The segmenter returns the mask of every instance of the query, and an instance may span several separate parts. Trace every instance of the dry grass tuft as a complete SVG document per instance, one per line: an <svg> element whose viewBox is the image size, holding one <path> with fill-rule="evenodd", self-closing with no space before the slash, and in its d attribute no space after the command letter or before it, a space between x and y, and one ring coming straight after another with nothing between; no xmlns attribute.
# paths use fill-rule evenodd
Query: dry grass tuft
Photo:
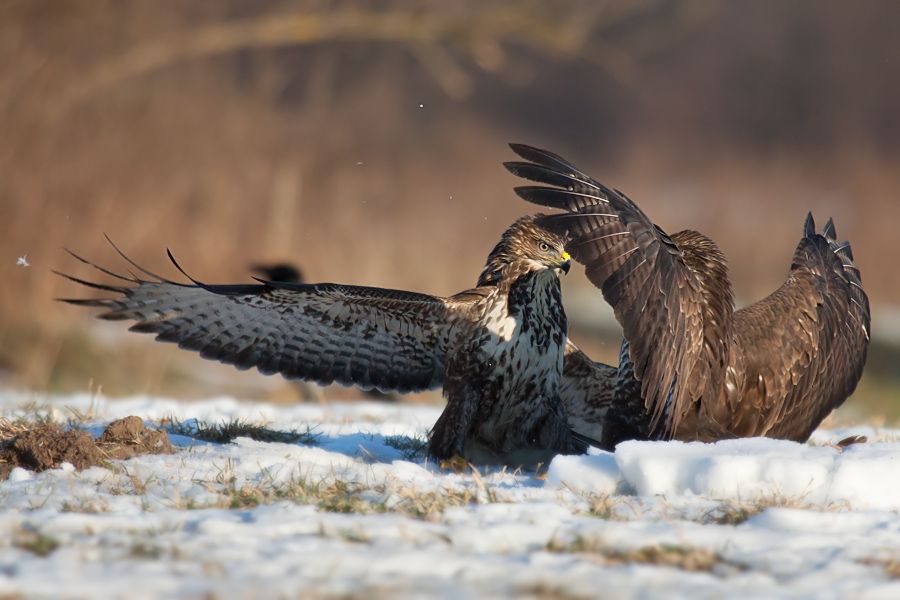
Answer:
<svg viewBox="0 0 900 600"><path fill-rule="evenodd" d="M20 529L13 534L12 545L40 557L46 557L55 551L59 546L59 541L52 537L30 529Z"/></svg>
<svg viewBox="0 0 900 600"><path fill-rule="evenodd" d="M801 496L792 497L776 495L762 497L752 500L723 500L720 505L697 520L704 524L739 525L771 508L786 508L817 511L835 511L849 508L845 503L834 503L823 506L811 503Z"/></svg>
<svg viewBox="0 0 900 600"><path fill-rule="evenodd" d="M664 544L649 545L631 549L611 548L601 539L588 539L580 536L568 542L553 540L547 545L547 550L556 553L565 553L582 554L607 565L637 564L670 567L693 572L712 572L717 565L726 565L732 567L740 567L723 559L719 554L706 549L687 546Z"/></svg>
<svg viewBox="0 0 900 600"><path fill-rule="evenodd" d="M42 425L57 422L54 418L52 409L46 407L34 402L29 402L21 407L17 416L11 418L6 416L0 418L0 445L13 439L24 433Z"/></svg>
<svg viewBox="0 0 900 600"><path fill-rule="evenodd" d="M881 568L887 577L891 579L900 579L900 557L893 556L895 557L881 558L867 558L856 561L860 564Z"/></svg>
<svg viewBox="0 0 900 600"><path fill-rule="evenodd" d="M89 497L76 497L64 502L61 507L61 512L67 513L88 514L98 514L107 512L111 509L108 504L104 499Z"/></svg>
<svg viewBox="0 0 900 600"><path fill-rule="evenodd" d="M28 422L24 420L11 420L3 416L0 420L0 443L9 441L24 433L34 426L35 422Z"/></svg>
<svg viewBox="0 0 900 600"><path fill-rule="evenodd" d="M422 491L395 481L372 485L351 481L324 479L316 481L307 478L299 477L284 483L269 482L237 485L233 478L226 476L209 485L219 488L221 499L213 506L232 509L245 509L280 501L288 501L306 505L315 505L320 511L350 514L394 514L433 522L449 508L497 501L495 492L485 493L483 486ZM207 508L190 504L180 508Z"/></svg>
<svg viewBox="0 0 900 600"><path fill-rule="evenodd" d="M606 520L621 520L622 518L617 509L623 505L624 501L624 497L620 496L613 496L606 494L601 495L593 495L585 498L588 502L588 513L590 516Z"/></svg>

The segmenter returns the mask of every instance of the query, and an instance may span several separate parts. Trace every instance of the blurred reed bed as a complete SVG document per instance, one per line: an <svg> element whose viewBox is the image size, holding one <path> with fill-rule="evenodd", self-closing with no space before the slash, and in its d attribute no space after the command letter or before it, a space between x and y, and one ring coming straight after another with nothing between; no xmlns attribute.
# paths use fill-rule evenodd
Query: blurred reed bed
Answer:
<svg viewBox="0 0 900 600"><path fill-rule="evenodd" d="M145 392L192 396L220 393L292 397L290 387L252 373L240 374L108 325L51 299L84 293L49 272L54 267L81 277L104 277L65 255L64 246L112 268L128 268L102 238L105 232L134 260L164 275L175 275L163 252L168 246L192 276L209 281L246 281L251 262L291 260L313 281L349 282L449 294L472 285L487 252L510 221L531 210L511 193L515 181L499 164L511 158L505 142L515 140L551 147L634 198L665 228L695 228L718 240L729 259L739 298L752 302L781 285L808 209L821 221L833 215L840 236L850 238L873 303L877 338L880 308L900 304L900 282L891 257L900 256L895 224L900 217L896 105L900 92L897 76L860 68L895 47L876 8L851 9L838 2L822 2L812 15L800 3L762 8L737 2L568 2L549 10L544 3L465 3L452 7L405 2L264 4L236 0L207 6L189 2L8 2L0 9L0 221L6 225L0 243L0 370L6 383L38 390L86 390L90 384L114 395ZM888 352L860 390L881 413L897 415L895 390L900 374ZM616 337L585 330L572 335L602 359L615 362ZM574 272L565 289L588 287ZM845 52L849 37L857 54ZM30 267L15 264L25 254Z"/></svg>

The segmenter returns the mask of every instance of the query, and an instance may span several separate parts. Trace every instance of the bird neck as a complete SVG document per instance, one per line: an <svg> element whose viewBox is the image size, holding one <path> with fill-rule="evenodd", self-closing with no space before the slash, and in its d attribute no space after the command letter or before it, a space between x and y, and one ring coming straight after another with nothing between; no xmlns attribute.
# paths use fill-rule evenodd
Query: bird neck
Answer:
<svg viewBox="0 0 900 600"><path fill-rule="evenodd" d="M479 277L477 283L477 287L490 286L498 286L504 278L504 273L509 266L509 262L501 257L492 255L488 260Z"/></svg>
<svg viewBox="0 0 900 600"><path fill-rule="evenodd" d="M477 286L501 286L505 283L509 283L510 279L521 276L534 269L531 265L516 256L509 249L499 244L489 256L477 282Z"/></svg>

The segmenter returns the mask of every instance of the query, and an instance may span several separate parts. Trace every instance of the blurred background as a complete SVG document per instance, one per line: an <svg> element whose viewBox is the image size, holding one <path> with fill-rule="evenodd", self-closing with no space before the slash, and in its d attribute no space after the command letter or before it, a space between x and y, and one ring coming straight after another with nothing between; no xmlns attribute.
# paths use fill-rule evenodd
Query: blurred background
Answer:
<svg viewBox="0 0 900 600"><path fill-rule="evenodd" d="M163 274L174 274L163 253L168 246L192 275L210 282L247 281L251 263L288 260L300 266L309 280L354 283L448 294L472 286L497 236L516 218L533 210L510 191L517 182L500 164L514 157L505 143L519 141L558 151L597 178L626 192L665 230L697 229L717 240L728 258L740 305L760 299L782 283L809 209L821 224L833 215L840 238L850 238L873 308L873 341L864 382L842 411L848 418L896 421L900 415L900 235L900 5L891 0L686 1L309 1L3 0L0 4L0 312L0 384L39 391L97 391L113 395L149 393L191 398L221 394L295 401L299 392L284 380L211 363L51 299L84 295L86 291L51 274L53 267L80 276L96 275L62 251L66 246L117 270L126 267L102 238L106 232L135 260ZM615 363L620 333L602 299L576 268L563 284L574 339L596 358ZM329 387L324 397L359 397L356 392Z"/></svg>

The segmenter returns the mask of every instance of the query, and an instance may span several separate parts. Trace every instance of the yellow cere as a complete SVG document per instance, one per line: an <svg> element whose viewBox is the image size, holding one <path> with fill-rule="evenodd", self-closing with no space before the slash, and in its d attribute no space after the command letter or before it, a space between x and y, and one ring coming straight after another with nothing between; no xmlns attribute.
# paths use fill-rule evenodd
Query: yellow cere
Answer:
<svg viewBox="0 0 900 600"><path fill-rule="evenodd" d="M561 258L564 260L570 260L571 256L570 255L567 251L565 251L561 254Z"/></svg>

